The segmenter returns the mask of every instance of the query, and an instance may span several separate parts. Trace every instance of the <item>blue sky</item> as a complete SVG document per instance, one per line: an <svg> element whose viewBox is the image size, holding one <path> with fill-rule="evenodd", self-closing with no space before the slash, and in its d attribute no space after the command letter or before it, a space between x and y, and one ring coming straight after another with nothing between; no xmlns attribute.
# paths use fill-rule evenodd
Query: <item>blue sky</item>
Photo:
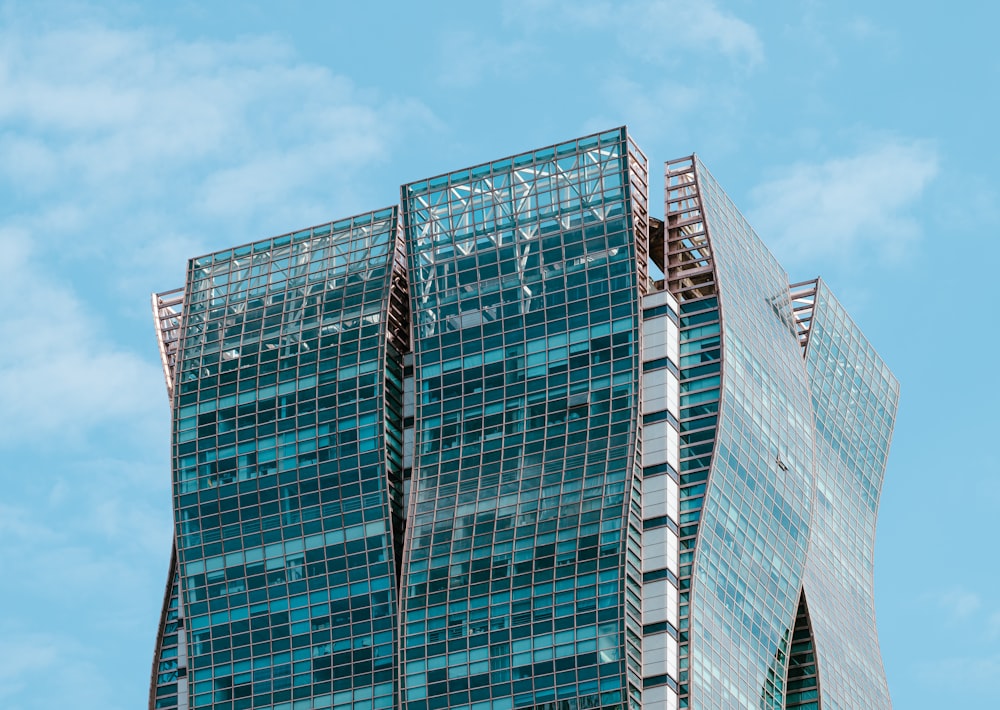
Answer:
<svg viewBox="0 0 1000 710"><path fill-rule="evenodd" d="M697 151L797 281L822 274L902 381L902 401L882 500L876 562L877 612L884 659L896 708L1000 708L1000 542L995 359L1000 172L995 155L1000 59L995 40L1000 12L970 1L945 4L680 0L309 3L142 2L0 2L0 300L0 706L12 710L143 708L170 546L168 411L149 312L149 293L182 285L186 257L394 203L401 183L624 123L651 159L653 214L662 215L662 161Z"/></svg>

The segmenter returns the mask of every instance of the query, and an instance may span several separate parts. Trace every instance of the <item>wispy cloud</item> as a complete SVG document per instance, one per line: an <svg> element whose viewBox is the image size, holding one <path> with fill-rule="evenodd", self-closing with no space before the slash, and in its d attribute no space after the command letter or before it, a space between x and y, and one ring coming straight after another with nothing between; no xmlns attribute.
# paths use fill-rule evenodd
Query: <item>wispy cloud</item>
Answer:
<svg viewBox="0 0 1000 710"><path fill-rule="evenodd" d="M8 128L0 138L0 178L21 195L45 201L50 207L80 204L80 214L94 221L110 212L157 217L163 203L179 203L202 217L250 222L289 219L292 210L302 219L336 217L330 210L349 203L340 193L354 194L359 173L384 160L409 131L426 130L437 125L432 113L418 100L368 91L324 67L300 61L289 46L270 39L244 38L236 42L182 41L161 33L89 25L55 30L15 27L0 32L0 118ZM104 238L119 247L138 241L126 228ZM100 213L86 206L100 195Z"/></svg>
<svg viewBox="0 0 1000 710"><path fill-rule="evenodd" d="M980 594L962 587L953 587L931 595L931 602L938 607L938 611L944 613L951 621L962 621L970 619L983 608L983 601Z"/></svg>
<svg viewBox="0 0 1000 710"><path fill-rule="evenodd" d="M978 630L981 639L993 641L1000 639L1000 600L965 586L957 585L941 589L928 591L921 596L919 601L925 613L932 614L954 625L962 624Z"/></svg>
<svg viewBox="0 0 1000 710"><path fill-rule="evenodd" d="M695 134L703 151L711 146L729 148L740 133L745 119L740 98L747 80L765 60L765 46L754 25L713 1L685 2L678 0L521 0L503 4L505 24L537 44L551 43L554 35L572 36L572 43L566 44L567 36L560 38L561 46L573 48L563 62L573 67L572 71L594 79L585 90L591 97L582 131L600 130L610 125L628 124L634 136L647 148L669 143L671 152L689 150Z"/></svg>
<svg viewBox="0 0 1000 710"><path fill-rule="evenodd" d="M13 696L21 691L26 686L29 676L51 668L57 661L59 654L59 642L55 638L40 634L29 634L8 636L7 634L0 642L0 699Z"/></svg>
<svg viewBox="0 0 1000 710"><path fill-rule="evenodd" d="M900 38L896 30L879 24L871 18L863 15L858 15L847 21L846 30L849 37L861 43L866 43L878 48L884 55L895 56L900 52Z"/></svg>
<svg viewBox="0 0 1000 710"><path fill-rule="evenodd" d="M1000 609L990 614L987 619L987 628L989 636L992 640L1000 639Z"/></svg>
<svg viewBox="0 0 1000 710"><path fill-rule="evenodd" d="M501 40L488 36L482 36L466 30L448 32L442 39L439 46L439 60L442 67L438 79L444 86L456 88L468 88L482 81L502 76L508 77L531 71L535 62L542 61L535 45L522 39L509 39Z"/></svg>
<svg viewBox="0 0 1000 710"><path fill-rule="evenodd" d="M751 220L781 258L792 266L818 259L850 260L857 259L897 260L921 233L921 227L910 211L938 172L938 156L933 146L922 142L890 140L849 156L833 158L820 163L797 163L774 171L773 177L752 190Z"/></svg>
<svg viewBox="0 0 1000 710"><path fill-rule="evenodd" d="M961 701L967 697L981 697L982 691L994 691L1000 672L1000 657L997 642L1000 637L1000 600L996 596L962 584L930 589L915 598L914 617L936 619L937 632L929 634L913 634L914 642L921 651L920 658L909 671L915 682L941 693L940 698L955 702L962 707L970 706ZM942 691L938 678L949 677L950 685L947 692Z"/></svg>
<svg viewBox="0 0 1000 710"><path fill-rule="evenodd" d="M759 63L764 59L764 46L756 29L743 19L721 9L713 2L684 2L680 0L629 0L613 2L609 0L522 0L505 5L505 16L508 23L518 25L534 31L584 30L596 30L606 35L611 34L628 51L649 60L670 61L682 52L715 53L750 67ZM648 28L659 28L657 33L647 34Z"/></svg>
<svg viewBox="0 0 1000 710"><path fill-rule="evenodd" d="M45 274L33 257L28 233L0 229L0 301L18 306L0 310L0 332L6 333L0 356L0 447L47 439L57 433L62 441L109 422L147 417L153 405L163 406L154 387L158 385L155 364L117 347L101 334L103 324L89 311L72 289Z"/></svg>
<svg viewBox="0 0 1000 710"><path fill-rule="evenodd" d="M641 141L654 139L669 135L676 140L688 134L687 122L689 117L708 102L703 88L667 81L653 87L645 86L626 77L617 76L602 82L600 89L607 100L605 113L587 120L583 130L596 131L612 125L628 124L633 135ZM715 101L718 96L713 96L710 100Z"/></svg>
<svg viewBox="0 0 1000 710"><path fill-rule="evenodd" d="M141 686L149 662L135 656L138 649L115 645L115 641L146 627L148 642L140 647L144 652L151 644L155 629L156 608L166 574L169 516L167 510L153 510L149 502L154 489L164 501L166 477L156 487L127 474L134 465L72 469L52 488L61 487L63 493L30 504L0 506L0 596L4 601L4 611L0 616L0 705L11 710L41 710L52 707L123 709L121 688ZM15 468L5 486L9 498L20 487L11 484L37 473L29 467ZM156 560L155 581L151 582L145 560Z"/></svg>
<svg viewBox="0 0 1000 710"><path fill-rule="evenodd" d="M669 32L669 40L656 44L660 49L673 45L685 50L716 51L734 60L753 66L764 60L764 47L760 36L752 25L736 16L722 10L713 2L686 2L675 0L649 0L635 4L637 27L673 27L676 31Z"/></svg>
<svg viewBox="0 0 1000 710"><path fill-rule="evenodd" d="M100 657L99 649L82 646L77 639L66 635L32 632L8 626L0 626L0 700L8 710L39 710L52 707L117 707L113 689L100 674L96 660Z"/></svg>
<svg viewBox="0 0 1000 710"><path fill-rule="evenodd" d="M133 663L134 649L111 646L110 640L146 627L150 645L155 631L155 616L165 580L170 540L170 512L162 503L170 498L166 465L152 467L133 460L98 459L87 461L80 458L68 464L58 457L39 453L34 461L7 460L3 475L8 499L15 500L0 507L0 596L4 601L4 612L0 614L0 640L26 634L36 639L67 635L68 641L59 643L60 655L74 643L104 645L101 655L111 665L96 673L94 683L99 685L102 677L122 676L114 663ZM128 677L127 685L141 685L142 677ZM79 653L82 658L94 658L94 650ZM73 707L115 707L98 703ZM41 477L35 467L43 467L47 474ZM62 673L62 659L59 666L53 677Z"/></svg>
<svg viewBox="0 0 1000 710"><path fill-rule="evenodd" d="M0 444L59 434L77 435L108 422L140 419L154 407L163 407L151 346L142 357L117 344L100 304L118 289L128 289L128 312L141 312L147 291L181 285L184 258L217 246L245 241L376 206L364 195L363 176L370 166L386 160L406 132L436 126L434 117L418 100L369 92L324 67L299 60L289 45L253 36L232 42L183 41L155 31L114 29L92 24L50 29L13 22L0 32L0 183L8 198L0 225L0 297L19 306L0 313L5 345L0 352Z"/></svg>
<svg viewBox="0 0 1000 710"><path fill-rule="evenodd" d="M940 678L948 678L948 684L952 691L941 696L951 701L966 694L984 690L995 691L997 678L1000 678L1000 654L975 656L954 656L938 659L923 664L921 676L931 685L940 689Z"/></svg>

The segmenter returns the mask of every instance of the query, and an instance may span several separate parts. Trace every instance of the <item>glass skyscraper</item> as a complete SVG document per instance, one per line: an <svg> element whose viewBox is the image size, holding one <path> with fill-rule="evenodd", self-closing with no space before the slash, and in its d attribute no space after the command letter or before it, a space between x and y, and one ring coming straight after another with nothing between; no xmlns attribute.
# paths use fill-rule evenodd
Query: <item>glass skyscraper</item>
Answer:
<svg viewBox="0 0 1000 710"><path fill-rule="evenodd" d="M403 185L399 205L190 260L185 288L152 297L172 416L174 539L150 689L150 709L406 710L582 710L588 708L889 708L890 704L875 633L872 582L875 518L899 390L890 372L821 280L790 284L786 274L695 155L667 163L664 219L648 215L646 157L621 128Z"/></svg>

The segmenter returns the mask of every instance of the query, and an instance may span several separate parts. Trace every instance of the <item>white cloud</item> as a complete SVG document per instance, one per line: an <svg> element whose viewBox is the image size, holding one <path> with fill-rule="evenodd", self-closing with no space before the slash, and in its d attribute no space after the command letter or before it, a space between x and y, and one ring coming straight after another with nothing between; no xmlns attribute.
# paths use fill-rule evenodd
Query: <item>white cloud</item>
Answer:
<svg viewBox="0 0 1000 710"><path fill-rule="evenodd" d="M684 122L706 101L702 88L667 82L655 87L648 87L623 77L616 77L602 83L601 91L607 99L607 106L615 113L607 113L588 121L584 130L595 131L628 122L630 132L640 142L670 134L674 138L685 133Z"/></svg>
<svg viewBox="0 0 1000 710"><path fill-rule="evenodd" d="M1000 638L1000 609L994 599L988 598L979 592L962 586L954 586L927 593L921 598L924 605L931 608L930 613L935 614L952 624L972 624L978 627L985 638L992 640Z"/></svg>
<svg viewBox="0 0 1000 710"><path fill-rule="evenodd" d="M764 60L763 44L755 28L744 20L720 10L713 2L685 2L681 0L660 0L638 3L636 9L638 27L663 28L664 33L659 47L674 46L688 50L705 49L709 48L735 60L741 61L752 67ZM657 42L652 42L652 51L657 51Z"/></svg>
<svg viewBox="0 0 1000 710"><path fill-rule="evenodd" d="M682 0L523 0L504 5L507 23L523 26L532 31L557 31L564 28L614 33L619 43L628 51L644 59L667 61L681 53L700 52L720 54L749 67L760 63L764 57L763 44L755 28L745 21L721 9L712 1L686 2Z"/></svg>
<svg viewBox="0 0 1000 710"><path fill-rule="evenodd" d="M37 544L57 539L57 535L50 529L37 521L29 511L8 504L0 503L0 538L5 545L16 544L21 545L31 543Z"/></svg>
<svg viewBox="0 0 1000 710"><path fill-rule="evenodd" d="M940 688L941 684L940 679L947 678L949 688L953 689L945 696L950 700L970 692L985 690L995 691L997 680L1000 676L1000 654L943 658L924 664L922 676L934 687Z"/></svg>
<svg viewBox="0 0 1000 710"><path fill-rule="evenodd" d="M0 351L0 447L58 435L61 440L77 437L91 428L113 421L130 421L133 426L150 414L152 405L162 407L159 376L156 365L116 346L101 333L101 320L93 316L70 288L45 274L32 257L28 234L0 228L0 301L12 305L0 311L0 329L5 345Z"/></svg>
<svg viewBox="0 0 1000 710"><path fill-rule="evenodd" d="M156 605L160 597L170 546L169 476L166 455L159 466L106 458L89 460L79 457L65 464L56 457L44 457L45 475L39 475L37 461L22 461L10 456L3 474L10 503L0 505L0 596L5 600L6 613L0 614L0 626L23 618L16 610L41 605L52 613L35 621L38 628L68 630L60 624L78 608L87 608L87 615L73 621L74 627L128 628L129 624L148 623L143 615ZM166 441L166 431L159 438Z"/></svg>
<svg viewBox="0 0 1000 710"><path fill-rule="evenodd" d="M0 596L5 602L0 617L0 706L12 710L39 710L55 707L116 709L128 705L127 697L141 697L149 662L169 553L169 512L166 474L160 474L158 486L135 463L79 462L63 467L50 496L26 496L22 488L43 488L55 477L49 469L43 477L29 464L4 470L7 495L22 499L17 504L0 506Z"/></svg>
<svg viewBox="0 0 1000 710"><path fill-rule="evenodd" d="M588 117L581 130L594 131L626 123L642 146L687 145L697 134L704 150L706 140L715 146L732 144L746 118L741 94L748 74L765 60L764 43L753 25L711 1L689 3L682 0L521 0L503 5L505 24L524 32L524 37L540 46L551 43L553 34L572 35L558 39L565 54L562 70L593 78L585 91Z"/></svg>
<svg viewBox="0 0 1000 710"><path fill-rule="evenodd" d="M854 17L847 22L846 29L849 36L859 42L868 43L876 47L885 54L894 55L899 52L900 39L896 31L879 24L869 17L859 15Z"/></svg>
<svg viewBox="0 0 1000 710"><path fill-rule="evenodd" d="M987 629L990 638L994 640L1000 638L1000 609L990 614L987 620Z"/></svg>
<svg viewBox="0 0 1000 710"><path fill-rule="evenodd" d="M0 627L0 700L8 710L40 710L53 707L117 707L112 688L101 675L96 659L103 656L94 648L87 648L74 638L66 635L23 631L16 628Z"/></svg>
<svg viewBox="0 0 1000 710"><path fill-rule="evenodd" d="M144 315L149 291L181 286L185 257L384 205L397 197L392 191L372 204L363 179L370 165L387 160L406 133L436 127L434 116L419 101L369 92L324 67L301 61L287 45L269 39L245 38L230 42L184 41L153 31L115 29L89 24L50 30L9 22L0 32L0 206L5 215L0 224L0 298L16 306L0 313L4 345L0 352L0 444L52 435L78 435L106 422L141 419L163 404L162 379L156 370L152 335ZM141 318L149 346L143 358L114 343L119 333L104 326L124 313ZM108 301L125 290L125 305Z"/></svg>
<svg viewBox="0 0 1000 710"><path fill-rule="evenodd" d="M52 667L55 663L59 654L58 639L36 633L12 637L8 636L0 641L0 698L12 696L21 691L26 684L27 676Z"/></svg>
<svg viewBox="0 0 1000 710"><path fill-rule="evenodd" d="M943 612L953 620L966 620L976 614L983 606L982 598L978 593L959 587L954 587L941 592L936 598L936 602Z"/></svg>
<svg viewBox="0 0 1000 710"><path fill-rule="evenodd" d="M442 69L438 78L443 85L456 88L468 88L484 80L502 76L506 77L533 70L534 63L541 60L536 46L522 40L500 40L487 36L482 36L466 31L455 31L447 34L441 39L439 52Z"/></svg>
<svg viewBox="0 0 1000 710"><path fill-rule="evenodd" d="M321 201L327 211L343 203L336 194L356 186L358 175L371 164L384 161L408 132L438 126L431 112L419 101L367 91L325 67L300 61L288 46L268 39L246 38L234 42L182 41L163 34L139 30L121 31L91 25L43 32L17 27L0 32L0 119L8 127L0 136L0 176L20 193L60 204L100 201L100 214L146 212L171 202L199 208L204 217L230 219L272 214L309 201ZM132 240L108 234L105 239L119 245ZM323 218L342 216L325 212Z"/></svg>
<svg viewBox="0 0 1000 710"><path fill-rule="evenodd" d="M936 151L928 144L893 140L847 157L835 158L819 164L795 164L779 170L775 176L752 191L751 221L783 260L793 266L814 259L871 260L873 253L877 258L892 260L900 257L921 232L919 224L910 214L910 209L939 171Z"/></svg>
<svg viewBox="0 0 1000 710"><path fill-rule="evenodd" d="M141 32L120 32L98 27L58 31L34 35L8 31L2 35L3 56L8 69L0 79L0 91L5 98L0 107L0 117L18 129L5 147L9 151L42 135L46 140L36 142L60 159L61 171L80 170L85 180L98 181L148 166L153 162L189 161L218 150L232 127L228 119L233 109L246 102L247 69L225 73L218 70L230 62L238 62L254 50L262 52L265 60L275 53L260 45L244 48L210 45L158 44L156 38ZM16 178L26 166L18 163L8 164L7 173Z"/></svg>

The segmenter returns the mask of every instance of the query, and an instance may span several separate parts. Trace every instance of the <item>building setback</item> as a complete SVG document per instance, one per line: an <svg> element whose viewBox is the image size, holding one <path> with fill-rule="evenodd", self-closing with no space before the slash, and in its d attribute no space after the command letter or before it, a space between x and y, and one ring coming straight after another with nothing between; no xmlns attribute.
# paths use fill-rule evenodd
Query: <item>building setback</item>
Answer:
<svg viewBox="0 0 1000 710"><path fill-rule="evenodd" d="M275 710L691 708L875 709L891 708L873 620L873 551L876 513L898 396L896 380L821 280L790 284L786 274L695 155L667 163L664 220L647 214L647 159L621 128L402 186L400 205L190 260L185 288L152 297L172 416L174 544L152 672L150 710L271 708Z"/></svg>

